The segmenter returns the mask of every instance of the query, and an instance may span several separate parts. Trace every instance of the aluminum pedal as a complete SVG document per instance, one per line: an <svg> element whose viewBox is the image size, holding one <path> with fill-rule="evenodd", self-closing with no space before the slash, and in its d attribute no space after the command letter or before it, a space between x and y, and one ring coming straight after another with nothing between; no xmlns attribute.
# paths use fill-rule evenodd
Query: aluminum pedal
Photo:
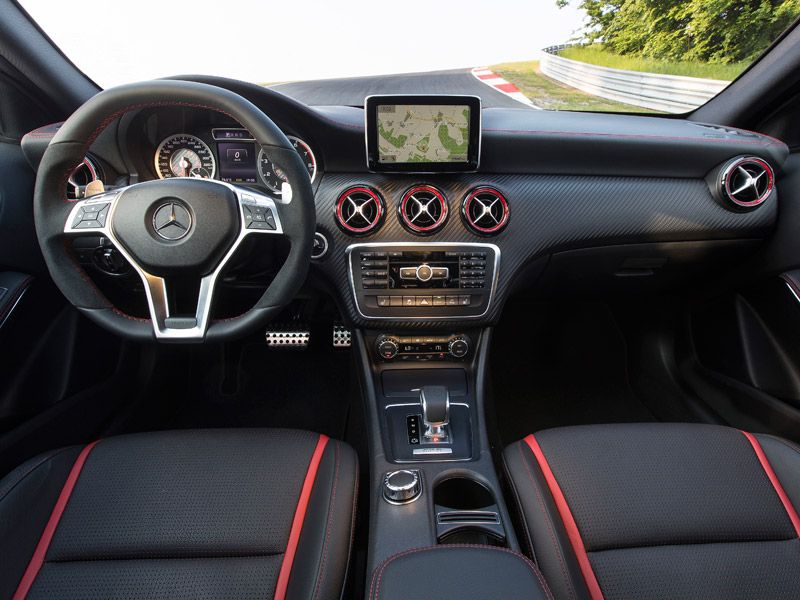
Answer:
<svg viewBox="0 0 800 600"><path fill-rule="evenodd" d="M273 329L267 330L265 334L266 343L269 348L278 349L305 350L308 347L311 334L309 330L301 326L293 325L286 325Z"/></svg>
<svg viewBox="0 0 800 600"><path fill-rule="evenodd" d="M333 327L332 344L334 349L346 349L352 346L352 331L342 325L334 324Z"/></svg>

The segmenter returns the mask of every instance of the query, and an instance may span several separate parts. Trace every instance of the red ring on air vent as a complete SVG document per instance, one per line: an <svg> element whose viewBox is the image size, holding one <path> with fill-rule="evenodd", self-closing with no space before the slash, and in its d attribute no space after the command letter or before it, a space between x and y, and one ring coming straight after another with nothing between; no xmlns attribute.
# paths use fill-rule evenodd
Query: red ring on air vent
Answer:
<svg viewBox="0 0 800 600"><path fill-rule="evenodd" d="M342 230L352 235L365 235L376 229L380 225L385 214L385 205L383 199L378 192L367 186L354 186L343 191L337 200L335 211L337 223Z"/></svg>
<svg viewBox="0 0 800 600"><path fill-rule="evenodd" d="M432 233L444 225L448 216L448 204L443 192L430 185L418 185L411 188L404 193L399 208L399 214L401 222L407 229L417 234L426 235ZM438 209L429 207L435 200L438 204ZM426 201L424 205L420 205L420 201ZM411 206L409 202L415 202Z"/></svg>
<svg viewBox="0 0 800 600"><path fill-rule="evenodd" d="M756 157L744 157L733 160L728 166L724 168L721 178L722 187L726 198L737 206L744 208L754 208L763 203L770 194L774 186L774 173L770 165L765 161ZM749 165L756 165L762 172L757 177L764 175L768 178L762 192L758 190L757 181L753 188L757 196L755 199L747 201L741 200L737 196L747 190L732 189L732 183L736 178L736 171L741 168L751 176L753 175L745 168Z"/></svg>
<svg viewBox="0 0 800 600"><path fill-rule="evenodd" d="M492 187L480 187L471 191L465 198L462 204L462 218L469 229L480 235L495 235L504 229L508 223L510 215L509 205L502 193ZM487 204L482 196L492 196L499 204L500 212L495 211L495 206L490 203ZM480 203L483 209L488 211L476 218L473 212L476 208L475 203Z"/></svg>

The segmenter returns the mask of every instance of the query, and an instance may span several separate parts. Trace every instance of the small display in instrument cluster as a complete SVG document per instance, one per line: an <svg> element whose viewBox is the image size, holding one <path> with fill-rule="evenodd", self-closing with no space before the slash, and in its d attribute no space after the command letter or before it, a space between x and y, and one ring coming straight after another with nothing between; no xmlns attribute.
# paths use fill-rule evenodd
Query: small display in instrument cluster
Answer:
<svg viewBox="0 0 800 600"><path fill-rule="evenodd" d="M237 141L239 142L218 142L217 146L219 161L219 175L221 180L230 183L256 183L256 156L255 145L251 142Z"/></svg>

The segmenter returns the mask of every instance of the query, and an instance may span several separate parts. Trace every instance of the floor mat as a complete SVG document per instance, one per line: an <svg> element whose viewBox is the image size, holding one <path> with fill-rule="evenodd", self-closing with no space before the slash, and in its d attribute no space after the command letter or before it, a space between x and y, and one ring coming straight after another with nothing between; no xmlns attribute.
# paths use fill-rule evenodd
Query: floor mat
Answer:
<svg viewBox="0 0 800 600"><path fill-rule="evenodd" d="M654 421L653 415L635 396L628 381L624 340L607 306L600 304L542 304L510 303L494 335L491 354L492 386L497 426L503 443L508 444L532 432L552 427L583 424Z"/></svg>
<svg viewBox="0 0 800 600"><path fill-rule="evenodd" d="M312 342L306 350L276 350L268 348L260 336L245 342L194 348L189 359L187 352L162 357L153 375L159 380L145 402L138 406L136 412L126 418L121 430L113 433L162 429L261 427L294 428L320 432L337 439L345 439L349 408L360 399L355 384L352 350L333 350L330 343L330 327L312 334Z"/></svg>

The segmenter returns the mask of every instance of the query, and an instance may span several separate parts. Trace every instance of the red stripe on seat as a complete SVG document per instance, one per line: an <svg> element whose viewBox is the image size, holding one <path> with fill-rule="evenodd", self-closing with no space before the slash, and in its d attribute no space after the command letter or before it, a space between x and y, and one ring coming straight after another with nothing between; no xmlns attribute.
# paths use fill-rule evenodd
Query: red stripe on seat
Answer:
<svg viewBox="0 0 800 600"><path fill-rule="evenodd" d="M800 537L800 517L796 511L772 467L758 440L749 432L742 431L743 435L748 439L761 465L785 509L789 517L798 537Z"/></svg>
<svg viewBox="0 0 800 600"><path fill-rule="evenodd" d="M533 453L542 472L555 503L564 526L592 600L603 600L603 595L587 554L581 535L567 502L543 452L533 434L527 436L524 440Z"/></svg>
<svg viewBox="0 0 800 600"><path fill-rule="evenodd" d="M22 600L27 596L42 566L49 547L56 530L89 454L97 443L96 441L86 446L78 456L65 482L32 557L14 595L12 600Z"/></svg>
<svg viewBox="0 0 800 600"><path fill-rule="evenodd" d="M318 442L312 455L298 501L290 532L288 543L279 574L273 600L284 600L286 595L290 576L310 498L322 457L329 438L321 433Z"/></svg>

